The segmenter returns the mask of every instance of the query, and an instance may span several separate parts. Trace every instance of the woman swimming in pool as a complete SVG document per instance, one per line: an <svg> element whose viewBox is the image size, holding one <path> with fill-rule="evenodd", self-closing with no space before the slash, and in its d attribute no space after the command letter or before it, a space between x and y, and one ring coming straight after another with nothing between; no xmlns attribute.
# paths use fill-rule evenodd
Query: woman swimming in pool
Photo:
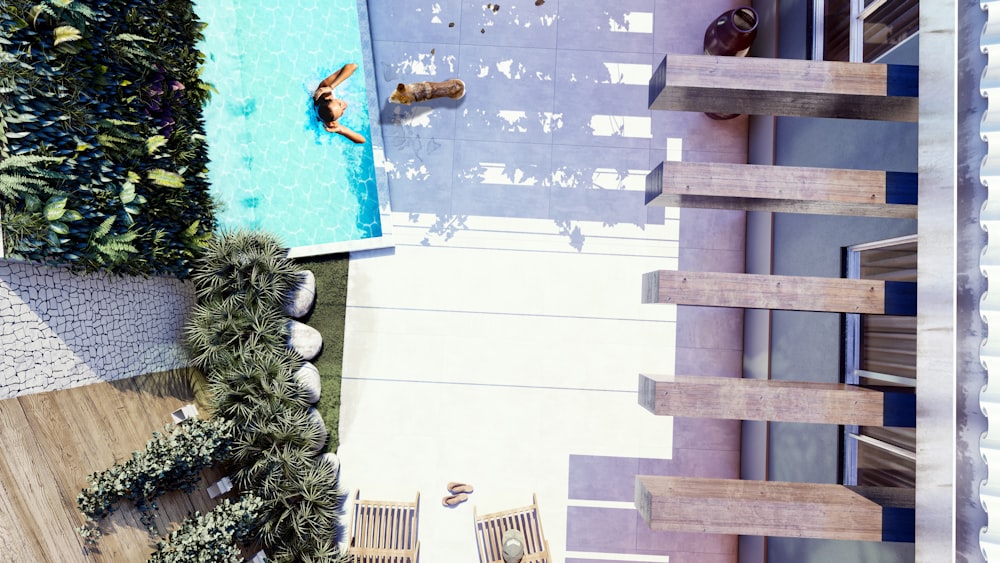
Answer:
<svg viewBox="0 0 1000 563"><path fill-rule="evenodd" d="M365 137L340 124L338 120L342 117L347 107L347 102L335 97L335 88L354 73L357 68L356 64L350 63L345 65L339 70L326 78L319 84L314 93L314 105L319 119L323 122L325 130L334 133L338 133L356 143L361 144L366 142Z"/></svg>

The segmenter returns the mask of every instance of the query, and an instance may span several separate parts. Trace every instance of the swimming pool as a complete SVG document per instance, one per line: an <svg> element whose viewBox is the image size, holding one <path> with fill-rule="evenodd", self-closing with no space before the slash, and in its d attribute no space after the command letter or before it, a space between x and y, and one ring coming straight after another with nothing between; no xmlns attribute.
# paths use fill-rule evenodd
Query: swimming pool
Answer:
<svg viewBox="0 0 1000 563"><path fill-rule="evenodd" d="M365 5L357 0L297 0L288 3L269 0L196 0L196 12L207 25L201 47L206 56L203 78L216 89L204 111L210 166L211 193L220 207L217 214L220 229L253 228L275 233L297 255L311 255L388 246L380 216L379 170L375 166L373 146L381 147L374 90L370 44ZM349 62L360 68L337 88L337 95L349 104L340 122L369 140L359 146L340 136L324 131L313 110L312 93L320 81Z"/></svg>

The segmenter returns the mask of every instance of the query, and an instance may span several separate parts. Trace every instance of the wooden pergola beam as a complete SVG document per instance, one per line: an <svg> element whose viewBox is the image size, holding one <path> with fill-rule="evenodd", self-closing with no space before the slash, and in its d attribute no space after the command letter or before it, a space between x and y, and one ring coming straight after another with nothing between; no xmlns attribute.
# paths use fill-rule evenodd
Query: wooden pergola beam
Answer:
<svg viewBox="0 0 1000 563"><path fill-rule="evenodd" d="M646 175L646 205L697 208L901 218L917 218L917 173L719 163L676 162L667 160Z"/></svg>
<svg viewBox="0 0 1000 563"><path fill-rule="evenodd" d="M730 273L708 272L688 272L661 270L643 274L642 303L653 303L703 306L850 313L904 315L912 316L916 314L916 284L912 282Z"/></svg>
<svg viewBox="0 0 1000 563"><path fill-rule="evenodd" d="M803 60L675 54L668 54L651 77L649 89L649 109L742 114L823 117L916 122L918 113L918 68L914 66Z"/></svg>
<svg viewBox="0 0 1000 563"><path fill-rule="evenodd" d="M634 505L652 530L847 540L914 542L913 490L890 491L867 488L852 489L844 485L637 475Z"/></svg>
<svg viewBox="0 0 1000 563"><path fill-rule="evenodd" d="M654 414L661 415L705 418L876 426L915 427L916 411L914 394L835 383L800 382L702 376L652 376L639 375L638 403Z"/></svg>

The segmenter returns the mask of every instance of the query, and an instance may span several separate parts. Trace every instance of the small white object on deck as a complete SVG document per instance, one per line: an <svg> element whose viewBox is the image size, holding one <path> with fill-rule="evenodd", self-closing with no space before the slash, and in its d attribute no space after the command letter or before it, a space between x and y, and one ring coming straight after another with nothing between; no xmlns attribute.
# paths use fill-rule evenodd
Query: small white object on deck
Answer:
<svg viewBox="0 0 1000 563"><path fill-rule="evenodd" d="M187 404L177 410L172 412L172 419L175 424L179 423L190 418L194 418L198 416L199 412L196 405L192 404Z"/></svg>
<svg viewBox="0 0 1000 563"><path fill-rule="evenodd" d="M232 483L229 477L223 477L214 484L208 487L207 491L210 498L214 499L227 492L232 489Z"/></svg>

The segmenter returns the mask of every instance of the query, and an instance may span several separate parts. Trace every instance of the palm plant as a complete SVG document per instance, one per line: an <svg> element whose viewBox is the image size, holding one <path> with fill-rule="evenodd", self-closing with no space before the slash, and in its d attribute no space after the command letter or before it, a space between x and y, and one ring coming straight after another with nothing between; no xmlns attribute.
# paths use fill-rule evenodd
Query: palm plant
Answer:
<svg viewBox="0 0 1000 563"><path fill-rule="evenodd" d="M258 361L258 356L266 351L246 348L236 348L230 349L226 348L219 351L205 371L207 378L211 381L216 381L229 371L246 369L246 365L252 365ZM193 324L189 318L187 325Z"/></svg>
<svg viewBox="0 0 1000 563"><path fill-rule="evenodd" d="M266 350L245 352L241 354L227 357L223 369L217 366L209 372L213 411L218 415L228 418L238 417L244 420L254 415L255 405L253 401L262 398L273 399L288 409L303 409L308 407L309 392L294 378L292 368L299 361L291 351L284 350Z"/></svg>
<svg viewBox="0 0 1000 563"><path fill-rule="evenodd" d="M320 468L330 472L335 477L339 475L340 461L336 454L332 452L326 452L318 457L317 464Z"/></svg>
<svg viewBox="0 0 1000 563"><path fill-rule="evenodd" d="M279 400L271 397L259 397L246 401L249 405L246 410L242 410L232 419L239 425L242 421L245 430L234 441L234 459L239 463L248 462L276 445L318 450L324 444L327 437L326 429L318 426L309 412L304 409L289 408Z"/></svg>
<svg viewBox="0 0 1000 563"><path fill-rule="evenodd" d="M265 400L270 404L274 403L277 410L307 409L308 405L304 390L298 383L286 376L281 380L262 381L258 379L235 382L230 379L211 383L209 387L212 397L211 403L216 414L225 418L243 420L248 420L261 412L259 402Z"/></svg>
<svg viewBox="0 0 1000 563"><path fill-rule="evenodd" d="M322 383L318 369L313 364L306 362L302 362L302 365L294 372L293 377L306 392L308 402L315 404L321 399Z"/></svg>
<svg viewBox="0 0 1000 563"><path fill-rule="evenodd" d="M209 370L218 362L233 354L254 350L280 350L284 348L288 333L287 322L276 308L262 305L258 302L246 301L241 295L231 295L221 300L213 300L195 305L185 329L185 339L195 354L191 361L197 366Z"/></svg>
<svg viewBox="0 0 1000 563"><path fill-rule="evenodd" d="M274 499L281 496L287 483L297 481L314 463L313 452L305 448L276 444L262 452L255 458L241 465L233 474L233 479L242 490L253 490L263 498Z"/></svg>
<svg viewBox="0 0 1000 563"><path fill-rule="evenodd" d="M332 539L318 538L310 542L309 546L299 546L298 551L288 546L280 546L275 549L271 560L277 563L347 563L354 561L349 554L340 551L336 543Z"/></svg>
<svg viewBox="0 0 1000 563"><path fill-rule="evenodd" d="M337 523L345 495L337 486L336 465L317 462L317 454L329 437L320 414L308 404L313 397L295 375L305 362L287 347L288 325L281 313L282 305L301 276L298 267L285 256L285 249L271 235L250 231L234 231L212 239L191 274L199 301L185 329L186 340L192 350L195 364L206 369L215 416L231 421L241 430L234 438L232 453L232 474L237 486L265 500L261 538L264 545L274 550L276 561L338 561L343 558L336 545Z"/></svg>
<svg viewBox="0 0 1000 563"><path fill-rule="evenodd" d="M245 296L247 301L271 305L282 303L298 279L299 269L294 262L286 257L287 249L272 235L259 231L237 230L222 234L211 241L197 264L192 276L198 298L203 301L226 298L235 295Z"/></svg>
<svg viewBox="0 0 1000 563"><path fill-rule="evenodd" d="M322 416L316 408L310 407L307 411L307 415L311 421L315 429L319 432L322 437L322 439L318 441L314 447L315 450L320 450L326 442L329 436L329 434Z"/></svg>
<svg viewBox="0 0 1000 563"><path fill-rule="evenodd" d="M264 513L268 516L260 531L261 540L268 546L280 546L294 553L310 553L328 541L336 542L338 533L337 518L343 508L347 493L339 488L336 478L327 471L314 466L301 474L298 480L288 483L283 495L272 500L265 499Z"/></svg>

